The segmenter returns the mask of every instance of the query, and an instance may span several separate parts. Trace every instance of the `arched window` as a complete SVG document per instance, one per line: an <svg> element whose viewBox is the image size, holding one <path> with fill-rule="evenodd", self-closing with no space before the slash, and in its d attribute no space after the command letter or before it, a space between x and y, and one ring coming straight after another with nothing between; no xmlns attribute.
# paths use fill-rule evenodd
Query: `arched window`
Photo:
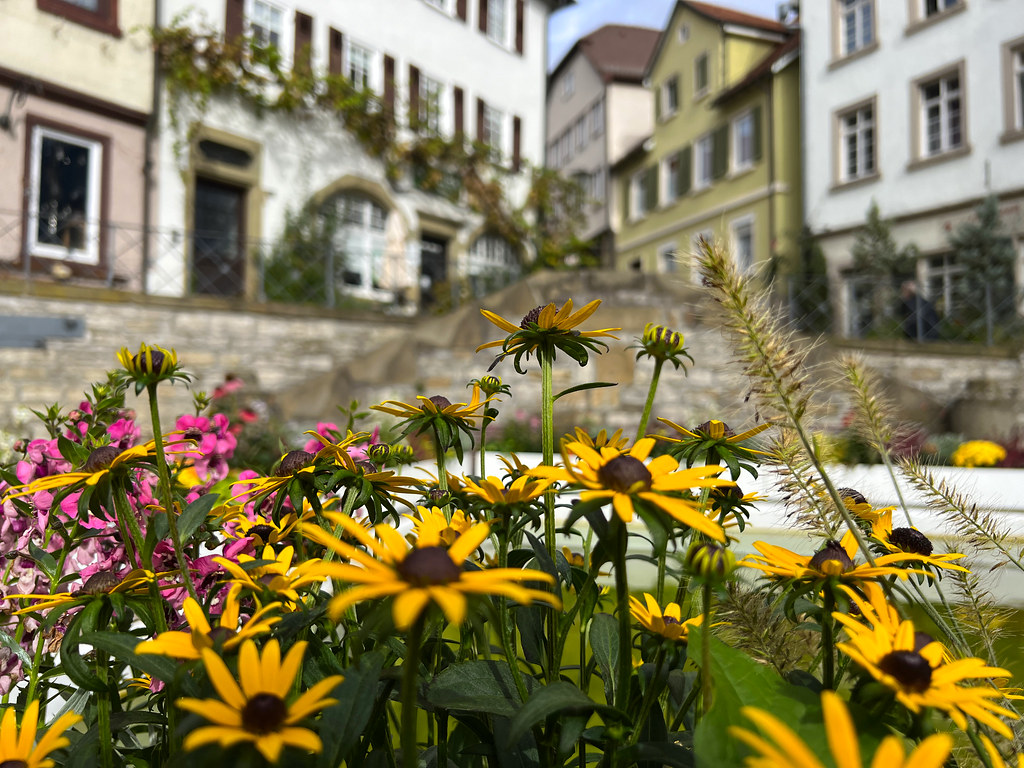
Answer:
<svg viewBox="0 0 1024 768"><path fill-rule="evenodd" d="M362 191L346 191L335 194L326 200L322 211L334 229L333 241L336 248L334 274L340 278L341 288L347 293L374 299L389 297L391 292L381 295L385 255L387 244L386 233L389 211L374 198Z"/></svg>
<svg viewBox="0 0 1024 768"><path fill-rule="evenodd" d="M495 291L515 281L521 275L521 262L516 246L498 234L488 233L481 236L471 245L467 267L467 272L474 295L481 296Z"/></svg>

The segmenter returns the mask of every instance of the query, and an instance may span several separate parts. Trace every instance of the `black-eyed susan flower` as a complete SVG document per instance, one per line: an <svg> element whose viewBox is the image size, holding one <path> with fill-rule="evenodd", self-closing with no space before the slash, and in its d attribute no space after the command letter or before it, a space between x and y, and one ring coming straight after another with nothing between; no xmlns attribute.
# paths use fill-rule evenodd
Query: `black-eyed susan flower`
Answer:
<svg viewBox="0 0 1024 768"><path fill-rule="evenodd" d="M41 477L25 485L10 488L2 500L13 499L43 491L51 491L67 488L96 486L118 473L142 466L150 466L154 456L155 444L152 441L123 450L109 445L94 449L83 464L80 470Z"/></svg>
<svg viewBox="0 0 1024 768"><path fill-rule="evenodd" d="M681 493L696 488L732 485L732 481L716 478L723 468L716 466L704 466L680 471L678 462L670 456L662 455L645 464L655 442L655 438L644 438L637 441L628 452L606 446L598 449L576 442L563 444L564 467L537 467L529 472L533 476L564 482L581 489L580 500L586 502L611 503L616 514L623 522L631 522L638 504L647 509L655 509L717 541L725 542L725 535L721 526L701 513L695 502L682 497ZM569 455L575 455L580 461L572 462Z"/></svg>
<svg viewBox="0 0 1024 768"><path fill-rule="evenodd" d="M719 584L728 579L735 569L736 559L732 550L716 542L699 541L691 545L685 558L685 565L688 571L698 583L709 582L713 584Z"/></svg>
<svg viewBox="0 0 1024 768"><path fill-rule="evenodd" d="M690 627L700 627L703 623L705 618L704 614L684 620L681 619L681 607L675 602L667 604L663 610L655 599L650 593L644 593L644 602L631 595L629 599L631 616L647 631L669 640L677 642L687 642Z"/></svg>
<svg viewBox="0 0 1024 768"><path fill-rule="evenodd" d="M140 642L133 651L138 654L147 653L187 660L200 659L202 649L219 647L226 651L234 649L247 639L267 633L281 617L267 616L280 604L272 603L261 608L239 626L240 604L236 593L229 592L216 626L212 627L201 606L191 597L185 598L183 610L191 631L170 631L159 634L155 639Z"/></svg>
<svg viewBox="0 0 1024 768"><path fill-rule="evenodd" d="M440 546L450 547L463 534L472 527L473 521L467 517L464 511L460 509L453 510L449 519L441 508L434 506L429 508L418 506L414 514L403 515L413 523L413 530L409 537L410 541L425 540L438 541Z"/></svg>
<svg viewBox="0 0 1024 768"><path fill-rule="evenodd" d="M929 574L925 571L905 568L896 565L914 559L904 554L893 554L876 558L873 566L867 563L858 565L855 561L858 549L855 537L849 530L841 541L829 540L822 549L812 555L801 555L779 546L758 541L753 544L759 555L749 555L740 561L739 565L760 570L772 578L781 581L794 580L814 583L831 579L842 581L868 580L890 575L906 579L909 573Z"/></svg>
<svg viewBox="0 0 1024 768"><path fill-rule="evenodd" d="M350 562L326 564L332 577L353 585L332 598L328 612L335 620L351 606L364 601L393 596L392 617L398 630L407 630L420 618L431 604L438 606L451 624L461 624L466 618L468 597L474 595L494 595L508 597L521 603L540 601L559 607L561 601L552 593L527 587L522 583L537 581L550 584L555 580L548 574L539 570L510 568L481 569L468 566L467 559L489 535L488 523L477 523L464 532L448 547L444 547L439 532L424 528L424 535L411 544L392 526L382 523L368 531L346 515L327 512L327 517L364 548L356 547L315 527L303 528L306 536L336 552Z"/></svg>
<svg viewBox="0 0 1024 768"><path fill-rule="evenodd" d="M270 594L292 606L299 601L299 591L311 585L323 583L329 574L325 564L318 558L307 559L292 568L295 547L287 546L277 554L272 546L266 545L263 550L261 559L240 553L237 563L223 557L215 557L214 561L227 570L232 577L230 583L233 591L248 590L259 600L265 595ZM260 560L259 564L247 565Z"/></svg>
<svg viewBox="0 0 1024 768"><path fill-rule="evenodd" d="M669 450L675 457L688 466L693 466L698 463L727 465L734 480L738 479L742 468L756 477L757 471L754 465L762 462L770 453L742 445L742 443L769 428L772 422L766 422L737 434L724 422L716 419L708 420L691 430L663 417L658 417L659 421L676 431L680 436L658 436L663 440L676 444Z"/></svg>
<svg viewBox="0 0 1024 768"><path fill-rule="evenodd" d="M64 609L89 602L99 596L115 594L131 595L136 594L149 594L149 585L154 582L176 574L176 572L157 572L141 569L135 569L121 575L106 571L100 571L90 576L76 592L61 592L54 594L10 594L6 600L20 600L25 599L38 601L30 606L14 611L15 615L55 608ZM178 585L166 585L176 589Z"/></svg>
<svg viewBox="0 0 1024 768"><path fill-rule="evenodd" d="M507 485L494 475L478 481L474 481L467 477L463 479L462 488L464 493L477 498L496 508L506 508L518 505L531 503L542 497L547 488L552 484L552 480L537 478L532 478L522 474Z"/></svg>
<svg viewBox="0 0 1024 768"><path fill-rule="evenodd" d="M837 492L843 501L844 505L856 518L872 523L878 519L880 515L889 512L890 516L895 507L874 508L865 496L854 488L837 488Z"/></svg>
<svg viewBox="0 0 1024 768"><path fill-rule="evenodd" d="M1002 691L987 685L964 685L973 681L1009 677L1009 671L989 666L979 658L947 660L946 651L941 644L922 637L910 620L895 621L873 605L865 612L866 624L836 611L833 616L845 629L849 640L836 644L838 648L878 681L893 692L897 700L912 712L917 713L927 706L945 712L959 728L966 731L968 715L1011 740L1011 730L999 716L1017 720L1015 713L997 704L1004 696ZM862 601L857 601L863 611L866 607Z"/></svg>
<svg viewBox="0 0 1024 768"><path fill-rule="evenodd" d="M482 392L489 398L499 395L511 395L511 390L509 385L503 383L499 376L491 375L487 375L477 379L472 380L468 386L479 386Z"/></svg>
<svg viewBox="0 0 1024 768"><path fill-rule="evenodd" d="M146 386L166 380L180 380L187 381L191 379L190 375L180 370L176 353L173 349L169 349L143 343L135 356L126 348L122 348L116 355L128 378L136 383L136 394L140 393Z"/></svg>
<svg viewBox="0 0 1024 768"><path fill-rule="evenodd" d="M264 477L260 477L236 480L232 487L243 488L227 501L231 503L243 497L250 499L265 497L290 485L293 481L312 480L316 467L314 463L316 456L304 450L293 450L283 455L278 462L271 475Z"/></svg>
<svg viewBox="0 0 1024 768"><path fill-rule="evenodd" d="M997 465L1006 458L1006 450L998 444L988 440L974 440L965 442L958 446L951 456L951 460L954 466L961 467L992 467Z"/></svg>
<svg viewBox="0 0 1024 768"><path fill-rule="evenodd" d="M81 716L73 712L65 713L57 719L36 743L36 737L38 729L39 701L34 699L27 706L21 720L20 729L17 720L17 713L13 706L5 709L0 723L0 765L16 768L49 768L55 764L49 755L59 749L68 745L70 741L62 734L71 726L81 721Z"/></svg>
<svg viewBox="0 0 1024 768"><path fill-rule="evenodd" d="M473 430L476 420L483 418L489 399L481 399L480 387L474 385L470 401L453 403L447 397L436 395L431 397L417 396L419 406L398 401L388 400L371 408L400 418L401 436L405 437L411 434L433 433L442 451L453 447L461 462L462 454L460 432L466 435L472 444L474 440Z"/></svg>
<svg viewBox="0 0 1024 768"><path fill-rule="evenodd" d="M227 509L221 509L223 523L233 523L232 530L224 529L225 536L236 539L251 538L260 548L270 544L278 544L287 540L293 533L300 522L313 519L315 514L308 502L303 499L303 508L301 516L293 510L283 513L276 523L273 518L258 516L254 519L249 518L242 507L233 504Z"/></svg>
<svg viewBox="0 0 1024 768"><path fill-rule="evenodd" d="M183 745L188 752L212 742L224 747L246 742L251 743L271 763L277 763L284 748L289 746L308 752L321 752L322 743L318 735L308 728L297 727L304 719L337 701L326 696L343 680L339 675L327 676L289 704L287 699L298 674L307 643L301 640L292 646L282 661L278 641L274 639L267 644L261 656L252 640L246 640L241 647L237 682L222 659L212 649L204 648L201 653L206 671L220 699L181 698L176 701L178 707L197 714L214 724L199 727L188 734Z"/></svg>
<svg viewBox="0 0 1024 768"><path fill-rule="evenodd" d="M526 314L517 325L487 310L481 309L481 314L508 335L504 338L482 344L475 351L501 346L501 351L494 363L512 355L515 368L519 373L525 373L522 363L524 358L528 360L531 354L546 354L553 360L556 350L561 351L583 366L588 362L590 352L597 353L608 347L600 338L616 338L611 332L620 328L607 328L590 331L577 331L577 327L589 318L601 304L600 300L592 301L573 313L573 303L570 298L559 308L553 303L535 308Z"/></svg>
<svg viewBox="0 0 1024 768"><path fill-rule="evenodd" d="M773 714L755 707L743 707L740 712L757 727L759 732L735 725L729 727L730 734L748 745L754 754L746 758L744 765L748 768L824 768L834 762L836 768L864 768L856 729L845 703L835 692L822 691L822 705L824 724L831 761L822 761L792 729ZM869 768L942 768L952 749L953 739L947 734L934 734L925 739L907 754L901 739L895 735L887 735L878 747L869 764Z"/></svg>
<svg viewBox="0 0 1024 768"><path fill-rule="evenodd" d="M639 350L636 355L637 361L642 357L648 357L662 364L670 360L676 370L685 365L683 357L692 363L693 359L685 349L683 334L652 322L648 322L645 326L642 336L633 347Z"/></svg>
<svg viewBox="0 0 1024 768"><path fill-rule="evenodd" d="M927 536L915 528L907 527L892 527L892 508L885 510L881 510L872 525L871 538L881 546L882 551L890 553L900 553L908 556L908 560L942 569L968 572L970 570L952 562L966 557L961 553L936 554L932 543Z"/></svg>
<svg viewBox="0 0 1024 768"><path fill-rule="evenodd" d="M608 433L605 429L601 429L597 434L592 436L581 427L577 426L572 433L568 433L562 437L562 442L580 442L593 448L598 449L606 446L621 450L626 448L629 444L629 438L624 436L621 428L612 433Z"/></svg>

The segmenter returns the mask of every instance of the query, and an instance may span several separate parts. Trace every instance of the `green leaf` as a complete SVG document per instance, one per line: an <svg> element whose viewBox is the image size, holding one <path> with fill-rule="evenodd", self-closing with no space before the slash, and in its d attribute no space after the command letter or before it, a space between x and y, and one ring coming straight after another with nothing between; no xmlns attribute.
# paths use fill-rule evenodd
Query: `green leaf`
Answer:
<svg viewBox="0 0 1024 768"><path fill-rule="evenodd" d="M561 391L552 398L553 401L557 400L562 397L572 393L591 389L612 387L617 386L617 383L605 382L592 382L574 386Z"/></svg>
<svg viewBox="0 0 1024 768"><path fill-rule="evenodd" d="M56 561L51 555L40 548L30 541L28 557L32 560L44 570L49 580L54 582L56 569Z"/></svg>
<svg viewBox="0 0 1024 768"><path fill-rule="evenodd" d="M208 493L198 498L187 506L178 519L178 531L181 542L187 542L208 516L210 512L219 500L219 495L212 493Z"/></svg>
<svg viewBox="0 0 1024 768"><path fill-rule="evenodd" d="M588 714L595 711L616 715L620 714L612 707L601 705L591 699L575 685L564 681L558 681L535 691L519 711L512 719L507 744L513 744L535 725L549 716L557 714L561 716Z"/></svg>
<svg viewBox="0 0 1024 768"><path fill-rule="evenodd" d="M510 669L506 661L492 660L475 660L453 665L445 670L429 683L426 692L426 700L436 707L451 710L465 710L510 717L516 714L522 707L522 701L519 695ZM524 675L524 682L528 693L537 687L538 683L534 678Z"/></svg>
<svg viewBox="0 0 1024 768"><path fill-rule="evenodd" d="M695 764L695 757L693 751L676 744L665 742L642 742L622 750L618 754L623 764L630 765L635 763L660 766L666 768L693 768Z"/></svg>
<svg viewBox="0 0 1024 768"><path fill-rule="evenodd" d="M361 656L357 664L347 669L344 682L334 690L332 697L338 702L325 710L320 720L319 731L324 741L323 758L321 764L329 766L341 765L349 756L349 752L356 746L368 723L376 705L380 676L383 665L383 655L373 652Z"/></svg>
<svg viewBox="0 0 1024 768"><path fill-rule="evenodd" d="M619 649L618 626L617 621L612 615L604 613L598 613L593 616L589 630L589 642L592 654L600 669L604 684L606 701L615 701L616 670L619 656Z"/></svg>
<svg viewBox="0 0 1024 768"><path fill-rule="evenodd" d="M79 688L100 692L107 690L107 684L100 682L94 671L78 651L83 630L95 630L98 616L103 606L101 599L95 599L89 603L71 621L61 645L60 661L64 671Z"/></svg>
<svg viewBox="0 0 1024 768"><path fill-rule="evenodd" d="M31 668L32 664L32 659L25 650L11 635L0 629L0 643L14 653L22 662L25 666Z"/></svg>
<svg viewBox="0 0 1024 768"><path fill-rule="evenodd" d="M155 654L136 654L134 650L141 640L138 636L120 632L83 632L79 641L92 645L128 665L157 679L167 682L173 681L181 665L172 659Z"/></svg>

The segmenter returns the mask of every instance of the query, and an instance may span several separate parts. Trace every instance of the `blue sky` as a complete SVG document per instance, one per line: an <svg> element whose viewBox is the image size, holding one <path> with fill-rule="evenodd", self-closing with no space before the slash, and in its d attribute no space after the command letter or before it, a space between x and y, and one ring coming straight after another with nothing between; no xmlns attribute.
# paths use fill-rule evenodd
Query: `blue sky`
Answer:
<svg viewBox="0 0 1024 768"><path fill-rule="evenodd" d="M548 28L549 47L548 68L552 69L579 38L608 23L618 23L660 29L664 27L675 0L576 0L575 4L561 9L550 17ZM715 4L775 19L777 0L712 0Z"/></svg>

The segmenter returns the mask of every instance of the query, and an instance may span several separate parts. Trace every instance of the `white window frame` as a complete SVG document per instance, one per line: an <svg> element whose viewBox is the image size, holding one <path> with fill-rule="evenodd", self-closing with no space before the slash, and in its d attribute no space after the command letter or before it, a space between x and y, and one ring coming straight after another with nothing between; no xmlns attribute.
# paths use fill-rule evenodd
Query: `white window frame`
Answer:
<svg viewBox="0 0 1024 768"><path fill-rule="evenodd" d="M1024 137L1024 37L1020 37L1003 43L1003 74L1004 124L1005 138L1016 139Z"/></svg>
<svg viewBox="0 0 1024 768"><path fill-rule="evenodd" d="M958 66L945 72L918 80L915 84L917 97L918 137L918 159L927 159L941 156L961 149L967 145L966 126L966 109L964 88L965 82L963 67ZM936 110L935 123L938 128L938 146L933 150L930 145L929 111ZM924 90L938 84L939 92L935 97L927 98ZM954 143L954 131L952 125L954 113L959 137ZM955 78L957 82L955 89L949 82Z"/></svg>
<svg viewBox="0 0 1024 768"><path fill-rule="evenodd" d="M733 219L729 224L731 252L739 272L748 274L754 270L756 264L755 239L755 218L752 214ZM749 252L746 259L742 258L739 246L743 231L749 235Z"/></svg>
<svg viewBox="0 0 1024 768"><path fill-rule="evenodd" d="M693 159L693 189L698 190L707 188L712 184L713 178L714 154L714 138L713 133L707 133L697 139L694 144Z"/></svg>
<svg viewBox="0 0 1024 768"><path fill-rule="evenodd" d="M755 133L754 116L754 110L751 109L739 114L731 121L730 132L732 143L730 158L733 173L739 173L754 166L754 137ZM745 137L741 132L741 127L744 123L749 125L749 133Z"/></svg>
<svg viewBox="0 0 1024 768"><path fill-rule="evenodd" d="M30 255L84 264L97 265L100 260L100 228L102 181L103 147L101 142L42 125L35 125L31 134L29 207L27 244ZM84 225L84 248L72 248L39 242L38 235L41 208L40 204L42 144L46 138L85 148L89 153L89 164L87 172L86 190L87 200Z"/></svg>
<svg viewBox="0 0 1024 768"><path fill-rule="evenodd" d="M632 221L637 221L645 217L647 213L646 205L645 184L646 168L634 173L630 178L630 187L628 219Z"/></svg>
<svg viewBox="0 0 1024 768"><path fill-rule="evenodd" d="M488 104L484 104L483 119L484 132L487 139L486 143L491 147L494 161L501 163L507 155L507 149L505 145L506 133L505 126L506 116L504 112ZM566 135L570 140L571 146L571 137L567 131Z"/></svg>
<svg viewBox="0 0 1024 768"><path fill-rule="evenodd" d="M427 5L447 15L451 15L451 0L423 0Z"/></svg>
<svg viewBox="0 0 1024 768"><path fill-rule="evenodd" d="M486 34L487 38L503 47L508 47L508 40L510 27L509 18L510 3L506 0L487 0L487 13ZM497 8L500 12L494 13Z"/></svg>
<svg viewBox="0 0 1024 768"><path fill-rule="evenodd" d="M258 24L261 29L268 28L272 34L274 29L267 26L268 19L262 18L264 13L276 14L280 15L280 26L278 31L279 41L274 44L277 50L286 61L290 61L292 54L292 39L291 20L286 9L278 4L264 0L247 0L245 8L245 20L248 31L253 37L257 37L256 28Z"/></svg>
<svg viewBox="0 0 1024 768"><path fill-rule="evenodd" d="M349 35L345 35L344 42L344 73L356 88L365 87L373 91L379 91L378 66L378 58L374 49L356 40L352 40ZM365 55L366 63L366 83L364 87L352 77L354 56L357 52Z"/></svg>
<svg viewBox="0 0 1024 768"><path fill-rule="evenodd" d="M837 44L839 57L844 58L872 46L876 40L876 12L874 0L834 0L838 32Z"/></svg>
<svg viewBox="0 0 1024 768"><path fill-rule="evenodd" d="M872 177L878 174L878 149L877 108L876 99L872 99L841 110L836 114L838 183L846 183ZM851 148L855 155L855 160L851 164ZM866 160L870 156L871 166L867 167ZM849 118L854 118L855 122L851 126Z"/></svg>
<svg viewBox="0 0 1024 768"><path fill-rule="evenodd" d="M964 0L934 0L937 8L929 13L928 6L929 0L918 0L919 19L928 19L940 16L961 6Z"/></svg>
<svg viewBox="0 0 1024 768"><path fill-rule="evenodd" d="M445 116L444 105L447 101L446 94L447 88L444 82L425 74L421 70L419 78L419 92L418 113L417 117L421 128L438 135L442 134L442 127L445 123ZM431 103L435 109L430 111Z"/></svg>
<svg viewBox="0 0 1024 768"><path fill-rule="evenodd" d="M575 83L574 72L570 70L563 75L561 82L561 94L564 99L572 97L575 91Z"/></svg>
<svg viewBox="0 0 1024 768"><path fill-rule="evenodd" d="M606 200L606 177L604 168L599 168L592 174L593 194L593 202L598 205L603 205Z"/></svg>
<svg viewBox="0 0 1024 768"><path fill-rule="evenodd" d="M678 248L676 241L671 241L660 245L657 249L657 264L656 271L659 273L673 274L678 272L680 266Z"/></svg>
<svg viewBox="0 0 1024 768"><path fill-rule="evenodd" d="M589 112L591 116L591 124L592 128L591 133L592 137L600 137L604 132L604 99L602 98L594 103Z"/></svg>
<svg viewBox="0 0 1024 768"><path fill-rule="evenodd" d="M677 188L677 181L678 173L672 169L672 164L674 160L677 166L681 159L679 152L673 152L661 160L661 169L659 174L661 187L659 198L662 205L669 205L675 202L679 197L679 192Z"/></svg>
<svg viewBox="0 0 1024 768"><path fill-rule="evenodd" d="M707 94L710 88L710 82L711 78L710 69L710 58L707 51L704 51L694 58L694 100L700 99ZM701 62L703 62L704 78L705 83L701 84L700 80Z"/></svg>

